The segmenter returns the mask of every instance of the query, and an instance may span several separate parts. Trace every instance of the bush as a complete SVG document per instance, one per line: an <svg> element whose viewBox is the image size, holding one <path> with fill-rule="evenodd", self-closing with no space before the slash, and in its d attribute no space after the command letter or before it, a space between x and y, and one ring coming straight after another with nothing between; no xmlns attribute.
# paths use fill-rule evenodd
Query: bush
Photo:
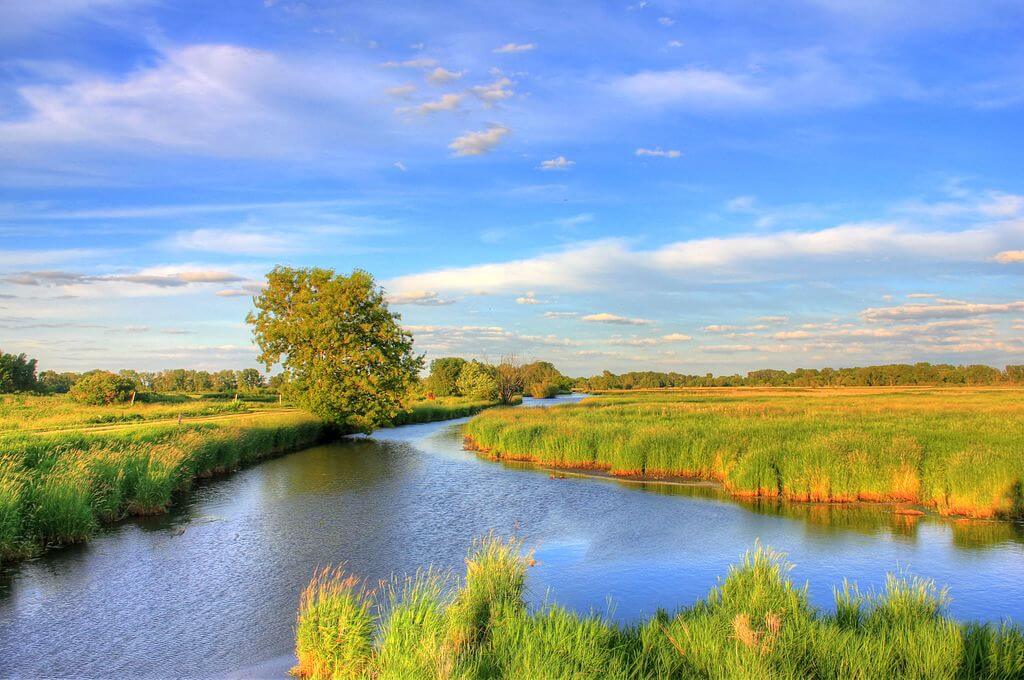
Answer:
<svg viewBox="0 0 1024 680"><path fill-rule="evenodd" d="M535 398L539 398L544 399L553 398L558 394L559 388L554 382L540 382L530 385L530 395Z"/></svg>
<svg viewBox="0 0 1024 680"><path fill-rule="evenodd" d="M113 403L121 403L129 400L134 389L134 385L129 379L104 371L96 371L87 375L73 385L69 393L72 399L81 403L95 405L105 405Z"/></svg>

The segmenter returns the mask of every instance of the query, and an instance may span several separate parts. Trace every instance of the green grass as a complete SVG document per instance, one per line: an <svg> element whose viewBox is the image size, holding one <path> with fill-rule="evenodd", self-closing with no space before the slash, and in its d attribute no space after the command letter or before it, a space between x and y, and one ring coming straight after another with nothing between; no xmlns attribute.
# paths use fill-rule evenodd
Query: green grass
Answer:
<svg viewBox="0 0 1024 680"><path fill-rule="evenodd" d="M630 394L616 393L548 409L496 409L476 417L464 427L469 445L496 459L533 461L566 468L601 469L616 475L656 478L678 477L717 480L736 496L780 497L792 500L833 502L866 501L906 502L932 506L941 514L980 517L1024 517L1024 392L1016 389L862 389L769 389L679 390Z"/></svg>
<svg viewBox="0 0 1024 680"><path fill-rule="evenodd" d="M51 434L6 434L0 440L0 560L29 555L47 547L86 540L100 525L130 514L151 514L165 511L176 492L188 488L195 478L232 469L264 457L312 445L329 433L322 424L312 417L298 413L246 417L221 423L155 424L108 432L66 432Z"/></svg>
<svg viewBox="0 0 1024 680"><path fill-rule="evenodd" d="M883 592L861 594L853 585L836 592L836 613L822 613L808 603L807 590L792 583L782 556L757 546L700 602L671 614L664 611L635 626L619 626L597 615L580 615L552 605L530 612L522 599L530 555L522 555L519 543L488 537L476 543L468 556L466 578L460 583L430 569L376 591L366 590L355 577L338 571L318 572L301 599L296 639L297 675L309 678L814 678L1024 678L1024 635L1017 626L962 625L944 616L945 594L927 580L891 576Z"/></svg>
<svg viewBox="0 0 1024 680"><path fill-rule="evenodd" d="M76 403L66 395L39 395L16 394L0 396L0 431L43 431L73 429L87 426L126 423L141 423L152 420L173 419L180 415L185 418L242 413L280 407L275 396L269 402L260 395L240 395L238 401L231 400L231 396L207 395L195 397L187 395L146 395L134 404L118 404L95 406Z"/></svg>
<svg viewBox="0 0 1024 680"><path fill-rule="evenodd" d="M33 555L47 548L87 540L99 527L130 515L163 513L179 492L188 488L196 478L222 473L272 455L307 447L337 433L301 411L244 413L241 404L174 400L173 404L95 407L81 406L58 397L4 397L7 417L38 404L43 413L25 419L30 427L12 427L0 436L0 561ZM395 424L436 421L474 414L493 404L460 399L415 402L395 419ZM192 416L213 413L238 413L239 418L205 422L140 423L113 430L90 431L88 427L102 412L121 423L125 414L141 408L140 421L171 417L185 407Z"/></svg>

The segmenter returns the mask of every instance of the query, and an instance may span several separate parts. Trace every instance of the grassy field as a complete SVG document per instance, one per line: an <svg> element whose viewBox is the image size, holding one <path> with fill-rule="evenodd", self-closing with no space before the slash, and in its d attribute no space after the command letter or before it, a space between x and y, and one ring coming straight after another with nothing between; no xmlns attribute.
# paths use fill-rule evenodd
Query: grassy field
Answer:
<svg viewBox="0 0 1024 680"><path fill-rule="evenodd" d="M912 503L935 508L940 514L976 517L1024 517L1024 390L991 388L875 388L823 389L742 388L674 390L611 394L549 409L496 409L476 417L464 427L468 445L493 458L532 461L565 468L602 469L616 475L654 478L678 477L717 480L733 495L822 502L883 501Z"/></svg>
<svg viewBox="0 0 1024 680"><path fill-rule="evenodd" d="M0 560L29 556L52 546L87 540L100 526L130 515L161 513L171 504L174 494L188 488L196 478L221 473L263 458L306 447L340 433L301 411L282 409L277 403L258 404L190 399L181 402L100 407L80 406L62 397L18 397L6 397L0 421L7 429L0 432ZM417 402L395 419L395 424L429 422L475 414L492 403L453 399ZM179 413L186 417L179 426L176 419Z"/></svg>
<svg viewBox="0 0 1024 680"><path fill-rule="evenodd" d="M76 403L65 395L17 395L0 395L0 432L65 430L104 424L139 423L150 421L175 419L179 414L186 418L243 413L280 408L276 398L252 398L241 394L238 401L228 398L214 398L184 395L160 395L159 401L93 406Z"/></svg>
<svg viewBox="0 0 1024 680"><path fill-rule="evenodd" d="M734 678L1024 678L1024 635L1018 627L962 625L943 616L945 594L928 581L891 577L881 593L861 593L851 585L836 593L836 613L823 615L809 605L806 590L792 584L782 558L760 547L751 552L700 603L672 614L665 612L633 627L619 627L595 615L581 616L552 605L529 613L523 599L525 575L532 558L522 555L518 544L489 538L479 542L467 558L466 580L456 585L449 576L428 570L404 580L371 587L342 571L319 571L301 597L296 630L297 676L309 678Z"/></svg>

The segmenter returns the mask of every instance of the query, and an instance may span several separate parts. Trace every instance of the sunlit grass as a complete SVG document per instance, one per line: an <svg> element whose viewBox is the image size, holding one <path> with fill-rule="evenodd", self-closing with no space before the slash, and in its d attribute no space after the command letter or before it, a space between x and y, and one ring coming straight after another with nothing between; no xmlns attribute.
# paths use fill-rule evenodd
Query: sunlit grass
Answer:
<svg viewBox="0 0 1024 680"><path fill-rule="evenodd" d="M529 612L522 595L529 562L519 543L489 537L475 544L467 559L466 579L461 584L429 570L374 593L361 587L354 577L339 571L318 572L301 599L296 640L297 675L311 678L354 677L377 678L881 678L1016 678L1024 674L1024 636L1016 626L962 625L944 616L945 594L929 581L906 576L892 576L881 593L861 593L852 585L837 593L835 614L821 613L809 604L806 587L798 587L788 578L789 566L780 555L760 546L747 553L702 601L671 614L665 611L638 625L621 627L597 615L581 615L550 604Z"/></svg>
<svg viewBox="0 0 1024 680"><path fill-rule="evenodd" d="M471 444L494 458L535 461L563 467L604 469L614 474L653 478L678 477L717 480L737 496L783 497L799 501L892 501L930 505L940 513L982 517L1022 515L1021 485L1024 478L1024 391L1007 389L955 389L725 389L661 391L632 394L617 393L549 409L496 409L476 417L464 427Z"/></svg>

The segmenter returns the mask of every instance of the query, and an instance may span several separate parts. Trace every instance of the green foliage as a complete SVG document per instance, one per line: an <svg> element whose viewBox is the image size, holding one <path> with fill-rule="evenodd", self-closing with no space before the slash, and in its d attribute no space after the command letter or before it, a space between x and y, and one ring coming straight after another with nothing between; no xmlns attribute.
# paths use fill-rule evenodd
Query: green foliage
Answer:
<svg viewBox="0 0 1024 680"><path fill-rule="evenodd" d="M17 355L0 352L0 393L7 393L37 390L38 386L36 375L36 360L28 358L24 353Z"/></svg>
<svg viewBox="0 0 1024 680"><path fill-rule="evenodd" d="M475 360L464 365L461 369L457 384L459 392L469 398L483 400L496 400L498 393L498 387L493 368Z"/></svg>
<svg viewBox="0 0 1024 680"><path fill-rule="evenodd" d="M259 359L268 369L280 362L286 377L283 387L286 397L326 421L367 432L386 424L407 405L411 388L416 382L423 358L413 355L411 335L398 326L398 316L389 311L382 292L368 273L357 270L348 276L336 275L332 270L277 267L267 275L268 285L255 300L256 311L247 317L261 352Z"/></svg>
<svg viewBox="0 0 1024 680"><path fill-rule="evenodd" d="M605 469L616 475L636 475L649 478L682 477L715 480L737 496L783 497L791 500L827 502L874 501L908 502L929 505L945 515L1024 517L1024 452L1024 404L1017 389L937 388L930 390L789 390L773 389L720 391L694 390L609 395L549 409L496 409L476 417L465 426L464 433L490 457L533 461L565 467Z"/></svg>
<svg viewBox="0 0 1024 680"><path fill-rule="evenodd" d="M579 615L551 605L530 613L521 597L528 564L533 562L516 541L500 541L489 535L469 552L465 583L453 593L448 578L429 570L385 588L376 617L368 595L353 577L336 572L319 572L302 596L296 640L297 674L304 677L429 678L713 678L860 678L1015 678L1024 673L1024 635L1017 626L960 625L943 615L943 595L928 581L892 577L883 593L863 595L849 587L836 615L819 613L808 603L806 587L796 588L787 575L790 567L779 554L757 546L701 601L672 615L663 611L637 626L623 628L595 615Z"/></svg>
<svg viewBox="0 0 1024 680"><path fill-rule="evenodd" d="M75 383L69 393L71 398L80 403L92 405L104 405L125 402L130 399L135 386L129 378L104 371L95 371L84 376Z"/></svg>
<svg viewBox="0 0 1024 680"><path fill-rule="evenodd" d="M59 372L48 370L40 373L38 382L41 390L47 393L56 394L65 394L70 390L76 380L80 377L78 374L70 372Z"/></svg>
<svg viewBox="0 0 1024 680"><path fill-rule="evenodd" d="M430 374L425 383L426 389L438 397L456 396L464 394L457 385L463 367L467 364L466 360L455 357L447 357L433 360L430 364Z"/></svg>
<svg viewBox="0 0 1024 680"><path fill-rule="evenodd" d="M540 382L532 383L529 388L530 396L543 399L554 398L559 392L559 388L557 384L553 382L542 381Z"/></svg>

